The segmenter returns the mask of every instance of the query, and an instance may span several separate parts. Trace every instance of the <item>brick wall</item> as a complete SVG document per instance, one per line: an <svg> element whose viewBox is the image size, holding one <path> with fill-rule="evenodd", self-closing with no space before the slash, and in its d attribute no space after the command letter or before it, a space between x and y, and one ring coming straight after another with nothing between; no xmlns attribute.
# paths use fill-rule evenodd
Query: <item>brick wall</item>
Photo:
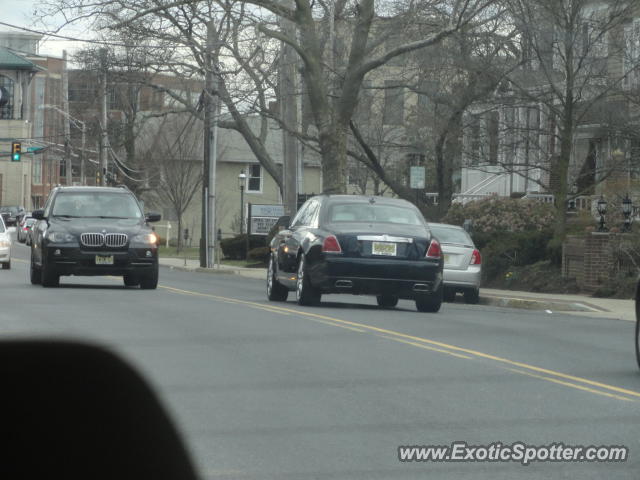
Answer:
<svg viewBox="0 0 640 480"><path fill-rule="evenodd" d="M579 287L586 292L593 292L610 281L617 272L624 269L635 270L636 268L631 259L624 259L630 264L620 265L619 257L614 254L632 238L626 234L592 232L584 237L568 236L563 246L562 267L562 275L567 278L575 278Z"/></svg>

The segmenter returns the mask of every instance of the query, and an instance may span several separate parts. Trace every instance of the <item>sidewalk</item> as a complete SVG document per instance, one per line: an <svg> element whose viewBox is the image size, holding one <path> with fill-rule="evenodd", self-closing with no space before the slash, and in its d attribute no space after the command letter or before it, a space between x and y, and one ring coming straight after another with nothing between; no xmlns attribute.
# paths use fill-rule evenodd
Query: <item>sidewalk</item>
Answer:
<svg viewBox="0 0 640 480"><path fill-rule="evenodd" d="M635 300L626 300L603 298L596 298L584 295L550 294L481 288L480 304L504 307L546 311L548 313L562 312L618 320L635 321ZM186 260L178 258L160 258L160 265L179 270L215 274L232 274L262 280L266 279L266 268L251 268L222 265L212 269L200 267L198 260ZM462 302L462 298L458 297L457 302Z"/></svg>

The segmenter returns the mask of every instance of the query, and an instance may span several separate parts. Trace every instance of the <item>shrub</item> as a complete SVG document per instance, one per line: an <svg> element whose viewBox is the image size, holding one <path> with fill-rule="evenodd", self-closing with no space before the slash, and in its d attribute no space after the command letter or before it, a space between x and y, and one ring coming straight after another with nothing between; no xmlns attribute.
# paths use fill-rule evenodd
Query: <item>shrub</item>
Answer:
<svg viewBox="0 0 640 480"><path fill-rule="evenodd" d="M247 252L246 240L247 236L245 233L234 237L221 240L220 245L225 258L235 260L241 260L246 258ZM263 236L251 235L249 241L249 250L265 246L265 237Z"/></svg>
<svg viewBox="0 0 640 480"><path fill-rule="evenodd" d="M462 204L453 204L442 221L449 224L462 225L465 219L473 220L473 232L488 234L507 232L518 232L532 230L542 231L552 228L555 218L555 214L553 205L534 200L506 198L497 196Z"/></svg>
<svg viewBox="0 0 640 480"><path fill-rule="evenodd" d="M266 246L263 247L259 247L252 249L247 253L247 257L249 260L253 260L261 262L266 264L268 262L270 253L270 247Z"/></svg>

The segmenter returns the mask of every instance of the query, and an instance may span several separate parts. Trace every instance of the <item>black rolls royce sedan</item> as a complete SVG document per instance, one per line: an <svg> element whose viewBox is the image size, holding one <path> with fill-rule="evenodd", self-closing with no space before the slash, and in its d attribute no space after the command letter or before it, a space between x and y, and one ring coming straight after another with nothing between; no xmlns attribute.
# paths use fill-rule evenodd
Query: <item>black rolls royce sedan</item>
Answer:
<svg viewBox="0 0 640 480"><path fill-rule="evenodd" d="M321 195L310 198L300 209L287 228L278 232L270 243L271 253L267 277L267 296L271 301L286 301L289 291L295 291L297 302L301 305L319 304L322 294L341 293L376 296L379 307L393 308L401 298L414 300L419 311L436 312L440 309L443 295L443 257L439 242L431 233L423 216L415 206L404 200L381 197L346 195Z"/></svg>
<svg viewBox="0 0 640 480"><path fill-rule="evenodd" d="M160 214L144 214L134 194L126 188L110 187L56 187L51 191L43 210L34 210L31 215L37 220L32 229L30 279L32 284L41 284L45 287L58 287L60 275L77 275L88 276L107 275L122 276L125 286L139 286L143 289L156 289L158 281L158 238L147 223L160 220Z"/></svg>

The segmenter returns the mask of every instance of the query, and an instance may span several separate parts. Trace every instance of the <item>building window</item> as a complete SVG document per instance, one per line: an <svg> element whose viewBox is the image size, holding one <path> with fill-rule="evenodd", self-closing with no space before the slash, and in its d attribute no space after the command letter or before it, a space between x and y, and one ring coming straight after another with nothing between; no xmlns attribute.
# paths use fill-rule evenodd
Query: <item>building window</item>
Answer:
<svg viewBox="0 0 640 480"><path fill-rule="evenodd" d="M261 165L258 164L248 165L247 191L247 192L256 193L262 193L262 170Z"/></svg>
<svg viewBox="0 0 640 480"><path fill-rule="evenodd" d="M1 93L0 104L0 119L13 119L14 99L14 84L13 80L6 76L0 75L0 89Z"/></svg>
<svg viewBox="0 0 640 480"><path fill-rule="evenodd" d="M42 185L42 159L40 155L34 155L32 162L32 183L35 185Z"/></svg>
<svg viewBox="0 0 640 480"><path fill-rule="evenodd" d="M388 125L403 125L404 121L404 88L393 81L385 81L383 124Z"/></svg>

